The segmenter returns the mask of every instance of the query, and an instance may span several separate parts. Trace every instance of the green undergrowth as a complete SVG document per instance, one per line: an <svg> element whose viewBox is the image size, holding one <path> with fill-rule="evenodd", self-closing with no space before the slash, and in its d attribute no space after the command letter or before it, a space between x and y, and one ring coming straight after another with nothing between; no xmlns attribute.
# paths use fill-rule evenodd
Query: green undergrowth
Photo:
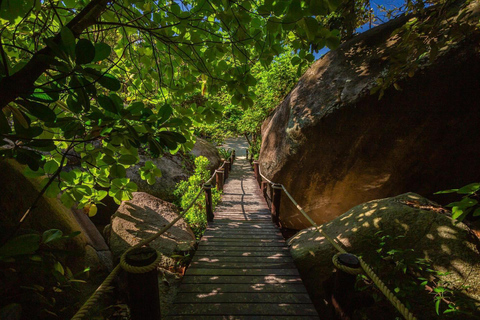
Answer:
<svg viewBox="0 0 480 320"><path fill-rule="evenodd" d="M176 204L184 209L188 207L202 187L205 182L210 178L210 171L208 170L209 160L202 156L200 156L195 159L195 166L194 173L188 180L179 182L176 186L174 193L176 197ZM207 223L205 203L205 194L202 192L191 208L186 214L184 219L189 224L197 239L201 237L206 229ZM221 198L221 193L214 188L212 188L212 197L213 211Z"/></svg>
<svg viewBox="0 0 480 320"><path fill-rule="evenodd" d="M449 282L444 278L450 273L434 270L433 262L428 259L418 257L412 248L402 249L395 243L404 236L391 236L380 231L375 234L378 243L376 247L377 258L370 262L374 270L382 280L394 293L397 298L404 303L407 308L422 319L477 319L474 303L462 293L468 287ZM363 275L359 275L356 284L358 290L367 292L372 295L378 308L390 307L389 302L381 292L376 289L371 280ZM356 311L362 319L377 319L369 314L364 314L362 309ZM399 313L391 319L403 319Z"/></svg>
<svg viewBox="0 0 480 320"><path fill-rule="evenodd" d="M51 229L41 233L31 230L22 230L21 234L7 241L0 249L0 319L68 319L77 307L82 287L86 283L83 279L88 272L88 268L76 273L68 267L66 261L70 259L80 258L81 253L70 250L69 245L73 237L77 236L80 232L65 235L59 229Z"/></svg>

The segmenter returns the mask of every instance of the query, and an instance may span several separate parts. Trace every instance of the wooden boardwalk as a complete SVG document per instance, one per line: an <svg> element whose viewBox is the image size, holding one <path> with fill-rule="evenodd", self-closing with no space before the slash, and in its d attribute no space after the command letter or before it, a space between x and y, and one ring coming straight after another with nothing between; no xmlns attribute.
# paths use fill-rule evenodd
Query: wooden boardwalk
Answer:
<svg viewBox="0 0 480 320"><path fill-rule="evenodd" d="M184 277L175 301L167 319L297 319L301 320L318 319L318 315L308 295L282 236L271 220L269 210L260 192L249 164L245 159L238 158L225 186L221 204L217 208L214 222L210 224L201 240L191 264Z"/></svg>

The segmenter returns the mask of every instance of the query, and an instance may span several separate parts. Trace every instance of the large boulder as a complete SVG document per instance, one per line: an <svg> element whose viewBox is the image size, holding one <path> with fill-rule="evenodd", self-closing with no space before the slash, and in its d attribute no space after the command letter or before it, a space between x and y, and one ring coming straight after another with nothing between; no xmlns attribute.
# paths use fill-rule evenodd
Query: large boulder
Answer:
<svg viewBox="0 0 480 320"><path fill-rule="evenodd" d="M448 272L438 278L436 283L458 289L457 298L460 296L480 307L480 264L479 241L463 223L453 225L450 217L436 204L414 193L407 193L395 197L371 201L355 207L328 223L321 225L321 229L331 237L336 238L347 251L360 256L377 271L390 289L394 289L399 283L410 281L421 276L418 267L426 268L421 259L428 260L427 264L435 271L422 275L428 278L441 273ZM326 312L326 307L322 300L326 298L322 283L331 275L334 268L331 260L336 251L330 243L313 227L301 231L291 238L288 243L295 262L314 302L320 312ZM409 295L402 300L410 301L414 311L424 319L436 319L433 295L429 294L426 287L419 286L415 296ZM393 319L392 314L383 315L369 316L368 319ZM407 273L403 273L400 262L407 266ZM442 311L445 305L442 301ZM406 294L401 290L400 295Z"/></svg>
<svg viewBox="0 0 480 320"><path fill-rule="evenodd" d="M0 238L9 234L12 229L16 226L23 215L32 204L38 195L41 188L40 184L43 178L26 178L23 173L26 167L13 160L0 161L0 181L2 181L0 200L0 234ZM71 210L67 208L56 198L50 198L42 196L33 211L28 215L23 224L22 228L35 230L39 232L43 232L50 229L60 229L65 235L74 232L83 230L75 218ZM65 248L74 254L68 259L70 262L70 267L78 272L84 270L84 261L85 247L88 242L84 232L67 242Z"/></svg>
<svg viewBox="0 0 480 320"><path fill-rule="evenodd" d="M139 242L151 236L179 216L178 211L174 205L143 192L133 192L133 200L123 202L111 219L111 224L106 227L105 233L110 245L115 260L118 260L122 253ZM161 310L169 310L180 284L181 275L175 272L176 261L170 257L175 253L180 253L192 250L195 244L195 236L184 220L180 219L175 225L157 239L148 245L164 254L158 266L158 282ZM126 279L122 278L118 283L119 290L123 295L127 295Z"/></svg>
<svg viewBox="0 0 480 320"><path fill-rule="evenodd" d="M284 184L301 206L319 223L330 221L353 206L371 200L411 191L430 197L433 192L462 186L480 179L480 142L480 110L478 106L480 99L480 44L478 32L465 33L468 38L441 54L432 62L425 61L412 77L406 76L396 83L401 91L389 87L380 101L378 94L370 94L370 90L376 86L378 80L387 74L400 39L398 35L392 35L392 31L406 23L409 17L397 19L356 36L314 63L301 78L296 86L263 125L260 159L261 169L269 179ZM283 226L296 229L310 226L287 197L282 197L281 218ZM461 19L479 20L468 9ZM441 25L449 27L450 20Z"/></svg>
<svg viewBox="0 0 480 320"><path fill-rule="evenodd" d="M124 251L151 236L173 220L178 217L178 211L175 205L162 200L144 192L133 192L133 198L129 201L122 202L116 213L111 218L111 225L107 226L106 231L106 236L115 259L117 260ZM148 245L167 256L169 256L178 251L187 251L195 245L195 236L185 221L181 219L165 233Z"/></svg>
<svg viewBox="0 0 480 320"><path fill-rule="evenodd" d="M209 165L207 168L212 172L220 166L221 162L221 157L218 150L214 145L207 141L201 138L197 138L196 142L190 153L191 154L196 157L202 156L206 157L209 161Z"/></svg>
<svg viewBox="0 0 480 320"><path fill-rule="evenodd" d="M189 155L196 157L205 156L210 162L209 170L216 169L220 164L221 158L215 146L203 139L197 138L195 145L188 155L177 153L176 155L166 154L158 159L153 159L145 155L141 155L139 163L131 167L127 171L127 177L137 184L139 191L148 193L154 196L167 201L171 201L175 200L173 192L177 183L188 178L192 174L193 170L192 162ZM151 161L162 171L162 176L157 178L155 184L149 185L146 181L141 179L139 169L144 166L146 161Z"/></svg>

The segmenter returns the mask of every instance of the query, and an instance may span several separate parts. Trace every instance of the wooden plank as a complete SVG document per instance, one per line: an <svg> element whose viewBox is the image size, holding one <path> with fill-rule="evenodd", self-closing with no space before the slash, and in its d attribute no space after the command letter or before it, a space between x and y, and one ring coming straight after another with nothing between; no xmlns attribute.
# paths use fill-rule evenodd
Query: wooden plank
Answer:
<svg viewBox="0 0 480 320"><path fill-rule="evenodd" d="M211 233L205 234L202 238L208 239L211 238L220 238L225 239L223 238L238 239L263 239L270 238L283 239L280 234L275 233L267 234L244 234L232 232L233 233L217 233L213 234Z"/></svg>
<svg viewBox="0 0 480 320"><path fill-rule="evenodd" d="M208 233L216 233L221 234L232 233L232 232L240 234L277 234L281 235L280 231L278 229L272 228L261 228L255 229L251 227L245 227L241 228L237 227L235 228L224 228L210 229L206 229L207 234Z"/></svg>
<svg viewBox="0 0 480 320"><path fill-rule="evenodd" d="M252 251L261 252L268 252L274 254L278 252L288 252L288 248L284 245L280 246L261 246L253 247L241 245L233 245L225 246L214 244L205 244L201 243L196 252L207 251L223 251L228 250L232 252L234 251L243 252L248 252Z"/></svg>
<svg viewBox="0 0 480 320"><path fill-rule="evenodd" d="M264 293L266 292L240 293L236 292L232 293L226 293L222 292L213 294L205 293L191 293L183 292L178 294L177 299L178 303L281 303L304 304L310 304L311 302L310 297L305 293Z"/></svg>
<svg viewBox="0 0 480 320"><path fill-rule="evenodd" d="M286 243L278 241L276 242L269 241L271 242L251 241L241 241L241 239L238 239L234 241L218 241L212 242L202 241L199 246L206 247L212 246L217 247L225 246L238 247L284 247Z"/></svg>
<svg viewBox="0 0 480 320"><path fill-rule="evenodd" d="M269 225L273 225L271 221L270 221L267 223L263 221L264 220L258 222L252 221L243 221L245 222L232 221L228 219L217 219L212 222L208 224L213 226L218 225L250 225L254 224Z"/></svg>
<svg viewBox="0 0 480 320"><path fill-rule="evenodd" d="M181 292L198 293L202 293L213 294L222 292L223 293L306 293L306 289L302 283L271 284L248 284L237 283L233 284L182 284L182 288Z"/></svg>
<svg viewBox="0 0 480 320"><path fill-rule="evenodd" d="M207 262L214 263L237 262L247 263L260 262L284 262L293 263L293 259L289 256L285 256L255 257L246 256L234 257L228 256L230 257L219 257L199 256L195 255L192 262Z"/></svg>
<svg viewBox="0 0 480 320"><path fill-rule="evenodd" d="M256 315L250 316L234 315L236 316L230 315L213 316L209 315L181 315L173 316L167 316L166 319L170 320L319 320L318 316L298 316L300 315L291 316L277 315L274 319L270 316L260 316Z"/></svg>
<svg viewBox="0 0 480 320"><path fill-rule="evenodd" d="M220 215L215 214L214 217L215 218L227 218L233 221L262 221L266 222L271 221L271 220L270 216L254 216L234 215Z"/></svg>
<svg viewBox="0 0 480 320"><path fill-rule="evenodd" d="M212 243L221 242L228 243L226 242L247 243L280 243L286 246L286 244L283 238L278 237L258 238L239 238L235 237L229 238L214 237L206 236L208 237L203 237L201 241L200 240L200 244L207 243Z"/></svg>
<svg viewBox="0 0 480 320"><path fill-rule="evenodd" d="M228 275L252 276L259 275L293 275L298 276L299 274L297 269L242 269L238 268L232 269L222 269L200 268L192 268L187 270L188 275L217 275L215 276Z"/></svg>
<svg viewBox="0 0 480 320"><path fill-rule="evenodd" d="M218 268L225 269L236 269L253 268L260 269L258 268L277 269L296 269L296 266L291 262L286 263L284 262L222 262L224 263L218 262L191 262L190 267L197 268L210 268L214 269Z"/></svg>
<svg viewBox="0 0 480 320"><path fill-rule="evenodd" d="M293 315L297 316L304 315L317 315L316 311L312 305L298 304L270 303L272 304L260 303L184 303L176 304L171 314L174 315L190 314L207 315L270 315L268 316Z"/></svg>
<svg viewBox="0 0 480 320"><path fill-rule="evenodd" d="M268 230L266 231L278 230L274 225L266 224L245 224L247 225L239 224L235 224L231 223L233 224L226 224L214 225L207 227L206 231L212 230L213 231L228 231L233 230L244 231L261 231Z"/></svg>
<svg viewBox="0 0 480 320"><path fill-rule="evenodd" d="M213 251L207 250L197 250L194 256L218 257L289 257L291 256L287 250L271 252L272 251L251 251L243 250L239 251L225 250L217 250ZM283 249L280 247L276 247L278 248Z"/></svg>
<svg viewBox="0 0 480 320"><path fill-rule="evenodd" d="M182 284L195 284L193 283L201 284L237 284L241 283L246 284L301 284L302 282L301 278L298 276L272 275L264 276L193 276L186 274L182 280Z"/></svg>

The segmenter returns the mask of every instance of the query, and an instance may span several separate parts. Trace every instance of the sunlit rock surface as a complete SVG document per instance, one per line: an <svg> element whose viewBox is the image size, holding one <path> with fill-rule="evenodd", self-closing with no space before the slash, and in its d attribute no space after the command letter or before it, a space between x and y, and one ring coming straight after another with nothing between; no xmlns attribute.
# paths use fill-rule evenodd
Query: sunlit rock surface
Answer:
<svg viewBox="0 0 480 320"><path fill-rule="evenodd" d="M319 223L330 221L355 205L371 200L411 191L430 197L436 191L460 187L480 179L480 142L480 107L480 56L478 34L468 33L467 39L431 63L424 64L411 78L407 76L398 82L401 92L391 88L385 91L384 97L380 101L378 94L370 95L370 89L376 86L376 80L385 75L392 62L392 51L397 44L398 36L391 36L392 31L408 20L400 18L370 30L352 39L314 63L291 92L262 126L261 170L271 180L284 184L303 208ZM281 204L281 219L284 226L299 229L310 226L285 195ZM466 14L463 18L478 22L478 16Z"/></svg>
<svg viewBox="0 0 480 320"><path fill-rule="evenodd" d="M115 258L119 258L124 251L145 239L150 237L173 220L178 217L177 209L174 205L143 192L134 192L132 200L123 202L111 219L111 225L106 228L106 238L108 239L111 250ZM181 219L165 233L157 239L150 243L151 247L168 256L172 255L178 248L192 247L195 242L195 238L189 227L183 219Z"/></svg>
<svg viewBox="0 0 480 320"><path fill-rule="evenodd" d="M361 256L385 280L388 287L393 290L397 285L394 281L405 282L422 276L413 272L416 268L414 262L420 259L427 259L435 271L450 273L441 277L443 284L450 283L450 288L464 288L458 296L480 307L480 265L479 242L465 225L461 223L454 225L451 220L438 205L414 193L408 193L394 197L372 201L358 205L332 221L322 225L321 229L333 238L337 238L348 252ZM336 251L319 232L311 228L301 231L288 241L292 255L307 288L319 311L325 310L323 283L331 274L334 269L331 260ZM401 300L409 301L413 309L421 319L436 319L433 297L425 287L425 290L420 289L421 295L409 296ZM370 319L393 319L390 313L384 311ZM407 266L407 276L403 274L401 267L394 268L403 261ZM391 250L398 250L394 255L387 254ZM393 259L385 258L391 255Z"/></svg>

